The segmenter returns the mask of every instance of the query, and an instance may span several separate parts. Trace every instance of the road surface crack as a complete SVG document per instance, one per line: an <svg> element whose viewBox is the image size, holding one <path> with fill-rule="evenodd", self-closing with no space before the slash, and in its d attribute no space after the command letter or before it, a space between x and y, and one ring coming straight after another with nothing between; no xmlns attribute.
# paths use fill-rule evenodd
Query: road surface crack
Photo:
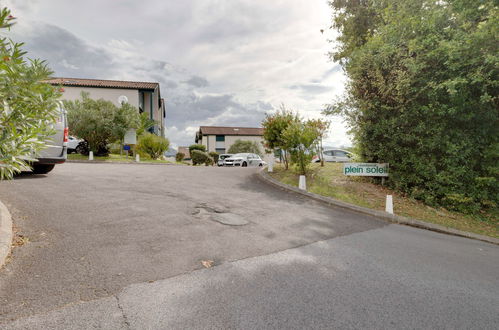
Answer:
<svg viewBox="0 0 499 330"><path fill-rule="evenodd" d="M131 329L131 327L130 323L122 306L119 299L118 295L115 295L115 298L117 302L117 305L122 314L123 320L127 328L127 329Z"/></svg>

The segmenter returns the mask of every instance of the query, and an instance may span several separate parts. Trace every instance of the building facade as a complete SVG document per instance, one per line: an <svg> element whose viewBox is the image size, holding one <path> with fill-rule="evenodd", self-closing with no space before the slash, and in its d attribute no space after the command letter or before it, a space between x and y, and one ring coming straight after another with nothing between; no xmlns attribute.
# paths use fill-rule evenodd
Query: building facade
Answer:
<svg viewBox="0 0 499 330"><path fill-rule="evenodd" d="M196 133L195 142L205 146L208 152L216 152L220 154L226 153L236 140L251 141L257 142L261 149L262 148L263 136L263 128L233 127L207 126L201 126L198 132Z"/></svg>
<svg viewBox="0 0 499 330"><path fill-rule="evenodd" d="M165 130L165 124L166 112L164 99L161 99L159 83L151 82L118 81L114 80L79 79L78 78L55 78L45 81L50 84L63 87L62 99L74 101L80 99L82 92L88 93L90 98L95 99L103 99L111 102L120 107L122 102L126 102L136 107L140 113L145 112L149 114L149 118L154 120L158 123L153 127L151 131L156 134L164 137L166 133Z"/></svg>

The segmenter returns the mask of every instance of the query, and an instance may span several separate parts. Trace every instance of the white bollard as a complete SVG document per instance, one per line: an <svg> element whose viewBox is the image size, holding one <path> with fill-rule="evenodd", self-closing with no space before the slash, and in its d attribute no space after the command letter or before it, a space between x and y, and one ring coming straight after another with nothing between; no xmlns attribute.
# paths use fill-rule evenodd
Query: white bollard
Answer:
<svg viewBox="0 0 499 330"><path fill-rule="evenodd" d="M388 213L393 214L393 200L392 195L387 195L386 198L386 206L385 211Z"/></svg>
<svg viewBox="0 0 499 330"><path fill-rule="evenodd" d="M268 167L268 172L273 172L273 162L269 162Z"/></svg>
<svg viewBox="0 0 499 330"><path fill-rule="evenodd" d="M93 151L90 151L89 154L89 159L90 161L94 160Z"/></svg>
<svg viewBox="0 0 499 330"><path fill-rule="evenodd" d="M304 190L306 190L306 177L304 175L300 175L299 180L299 189Z"/></svg>
<svg viewBox="0 0 499 330"><path fill-rule="evenodd" d="M136 162L140 162L140 155L138 154L136 154L135 160Z"/></svg>

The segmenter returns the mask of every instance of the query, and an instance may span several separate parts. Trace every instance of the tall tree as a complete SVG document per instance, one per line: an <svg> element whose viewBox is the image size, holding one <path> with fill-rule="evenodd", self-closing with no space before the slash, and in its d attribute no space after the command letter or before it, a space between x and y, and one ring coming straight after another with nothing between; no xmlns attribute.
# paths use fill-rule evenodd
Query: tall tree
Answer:
<svg viewBox="0 0 499 330"><path fill-rule="evenodd" d="M497 206L499 192L498 183L499 108L498 99L499 50L497 39L499 27L498 6L494 0L451 0L443 1L409 0L355 1L333 0L333 24L341 33L338 39L339 46L331 54L332 58L341 62L349 79L344 100L332 104L325 112L329 114L344 114L365 161L390 162L390 181L393 186L431 204L438 204L470 212L482 206Z"/></svg>
<svg viewBox="0 0 499 330"><path fill-rule="evenodd" d="M281 105L280 109L275 113L267 114L265 119L263 120L262 125L264 132L263 137L265 142L265 146L267 149L274 150L278 149L283 152L280 154L284 153L283 161L285 165L285 169L288 169L288 151L285 146L285 142L283 138L283 133L289 125L295 122L300 120L297 114L290 110L286 109L284 105Z"/></svg>

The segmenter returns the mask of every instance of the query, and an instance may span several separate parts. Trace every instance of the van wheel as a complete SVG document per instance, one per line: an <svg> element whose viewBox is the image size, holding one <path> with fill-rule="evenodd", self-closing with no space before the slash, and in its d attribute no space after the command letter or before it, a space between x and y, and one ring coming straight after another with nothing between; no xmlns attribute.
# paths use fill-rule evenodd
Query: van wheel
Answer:
<svg viewBox="0 0 499 330"><path fill-rule="evenodd" d="M247 167L247 163L245 162L243 162L242 165L242 167Z"/></svg>
<svg viewBox="0 0 499 330"><path fill-rule="evenodd" d="M54 164L35 164L37 165L33 165L33 173L38 174L45 174L51 171L55 166Z"/></svg>

